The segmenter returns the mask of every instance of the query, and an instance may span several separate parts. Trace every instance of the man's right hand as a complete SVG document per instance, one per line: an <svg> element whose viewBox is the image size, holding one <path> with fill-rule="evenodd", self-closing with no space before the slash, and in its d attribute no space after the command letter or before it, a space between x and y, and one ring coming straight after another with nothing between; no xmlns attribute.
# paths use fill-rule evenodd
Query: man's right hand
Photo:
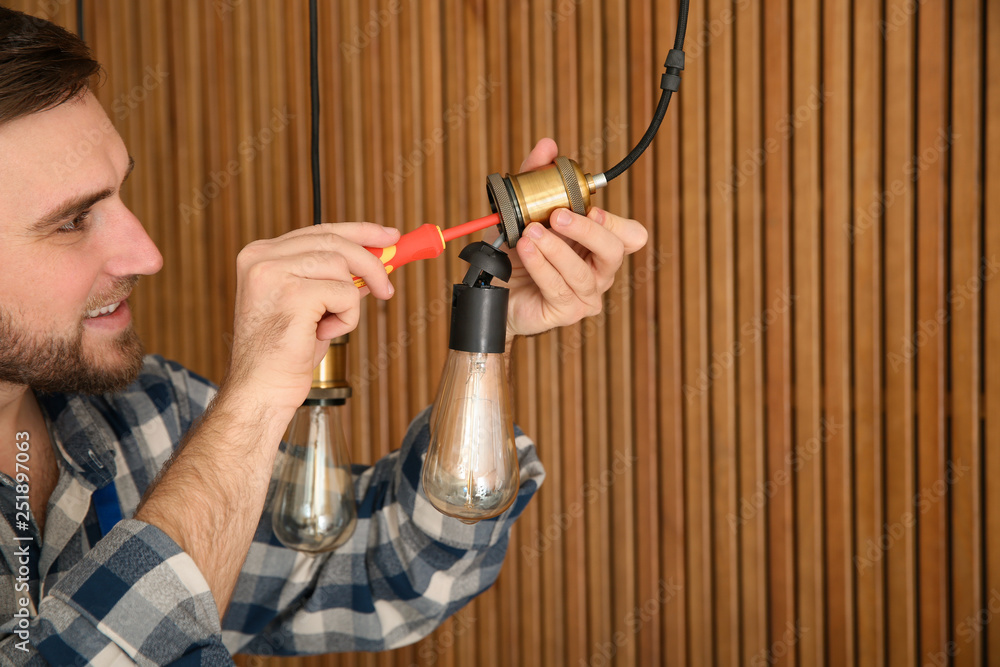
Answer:
<svg viewBox="0 0 1000 667"><path fill-rule="evenodd" d="M386 300L393 292L382 262L362 246L385 247L398 241L398 232L368 223L339 223L297 230L275 239L251 243L239 254L234 343L229 371L217 395L199 423L192 428L145 495L134 517L160 528L191 556L211 588L220 616L224 614L262 512L279 442L289 419L308 394L314 367L321 361L331 339L355 329L360 315L360 298L370 292ZM359 291L351 275L364 278L369 287Z"/></svg>
<svg viewBox="0 0 1000 667"><path fill-rule="evenodd" d="M360 299L369 292L382 299L391 298L393 290L382 262L362 246L386 247L399 241L399 231L365 222L324 224L295 230L274 239L251 242L237 257L237 286L233 349L228 373L221 389L258 396L264 404L281 411L292 411L302 404L310 388L313 370L321 361L331 339L348 333L357 326L360 316ZM363 278L368 285L359 290L353 282L353 275Z"/></svg>

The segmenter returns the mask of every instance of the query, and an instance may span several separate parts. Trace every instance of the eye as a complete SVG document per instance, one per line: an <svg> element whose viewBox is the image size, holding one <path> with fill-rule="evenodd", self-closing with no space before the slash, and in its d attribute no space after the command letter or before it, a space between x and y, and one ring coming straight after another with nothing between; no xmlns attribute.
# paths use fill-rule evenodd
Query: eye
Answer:
<svg viewBox="0 0 1000 667"><path fill-rule="evenodd" d="M62 233L74 232L81 231L85 229L90 216L91 210L86 210L67 223L63 227L58 228L57 232Z"/></svg>

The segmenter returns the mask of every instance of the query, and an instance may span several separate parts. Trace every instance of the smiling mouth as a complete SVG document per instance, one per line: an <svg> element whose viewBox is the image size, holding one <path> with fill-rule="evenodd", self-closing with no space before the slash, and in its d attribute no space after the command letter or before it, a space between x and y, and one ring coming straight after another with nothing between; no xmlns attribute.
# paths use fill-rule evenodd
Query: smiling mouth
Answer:
<svg viewBox="0 0 1000 667"><path fill-rule="evenodd" d="M123 300L102 307L98 309L87 312L87 319L90 319L113 313L124 301Z"/></svg>

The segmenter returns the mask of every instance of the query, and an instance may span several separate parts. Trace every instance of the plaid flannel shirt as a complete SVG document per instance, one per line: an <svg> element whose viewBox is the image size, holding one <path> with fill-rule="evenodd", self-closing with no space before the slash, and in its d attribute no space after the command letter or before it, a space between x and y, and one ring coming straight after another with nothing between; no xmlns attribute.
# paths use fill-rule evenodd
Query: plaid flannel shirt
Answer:
<svg viewBox="0 0 1000 667"><path fill-rule="evenodd" d="M27 530L16 530L15 482L0 474L0 547L0 663L43 665L111 664L126 659L142 664L232 664L232 653L284 655L386 650L417 641L494 582L505 554L510 529L545 476L531 441L518 430L521 488L512 508L499 517L470 526L438 513L418 490L422 460L429 443L427 409L413 421L400 448L369 467L354 466L359 518L352 538L333 553L311 558L281 546L272 535L269 511L264 512L224 619L220 622L212 593L193 560L154 525L126 518L103 537L90 495L113 479L124 517L132 517L146 488L216 393L213 384L175 363L150 354L138 379L121 393L98 396L39 395L52 443L61 458L59 481L49 501L44 542L33 520Z"/></svg>

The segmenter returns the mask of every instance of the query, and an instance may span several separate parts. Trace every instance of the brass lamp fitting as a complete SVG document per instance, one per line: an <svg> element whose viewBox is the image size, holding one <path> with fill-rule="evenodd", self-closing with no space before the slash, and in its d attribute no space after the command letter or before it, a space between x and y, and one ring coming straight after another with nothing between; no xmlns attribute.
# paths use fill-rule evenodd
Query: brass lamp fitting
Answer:
<svg viewBox="0 0 1000 667"><path fill-rule="evenodd" d="M330 401L342 402L351 396L351 388L346 380L346 347L348 340L348 334L331 340L329 349L321 362L314 371L312 385L307 400L312 401Z"/></svg>
<svg viewBox="0 0 1000 667"><path fill-rule="evenodd" d="M591 205L591 195L608 184L603 175L585 174L578 163L568 157L560 156L555 159L554 163L529 172L501 177L499 173L489 174L487 181L487 191L493 212L499 214L501 232L509 248L515 247L525 227L532 222L546 223L553 211L559 208L567 208L581 215L586 215Z"/></svg>

